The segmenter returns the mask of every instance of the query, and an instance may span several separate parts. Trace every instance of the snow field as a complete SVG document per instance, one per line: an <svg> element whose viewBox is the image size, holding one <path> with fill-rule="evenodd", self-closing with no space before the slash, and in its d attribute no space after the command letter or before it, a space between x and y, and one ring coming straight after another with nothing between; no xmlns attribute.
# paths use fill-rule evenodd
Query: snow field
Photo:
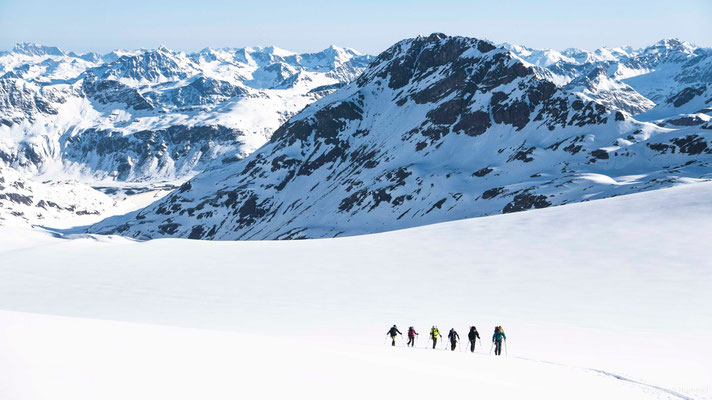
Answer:
<svg viewBox="0 0 712 400"><path fill-rule="evenodd" d="M75 235L61 239L44 232L4 227L0 231L0 309L14 311L174 326L167 327L7 313L0 316L0 372L13 375L4 398L71 398L186 398L259 397L361 398L409 395L415 398L449 395L490 395L505 398L537 397L568 398L710 398L711 346L712 263L709 257L709 228L712 224L712 183L698 183L673 188L532 211L451 222L379 234L333 239L296 241L212 242L170 239L136 242L115 236ZM503 325L508 338L508 358L384 346L385 332L395 322L404 334L411 324L422 334L418 345L424 348L430 326L436 323L444 335L454 326L464 339L470 324L478 326L486 353L494 325ZM594 371L599 370L638 382L633 383Z"/></svg>
<svg viewBox="0 0 712 400"><path fill-rule="evenodd" d="M409 397L424 398L473 394L503 398L537 397L594 399L605 398L649 399L674 397L654 388L615 379L593 371L512 358L495 358L480 354L357 345L349 346L230 333L48 316L9 312L0 312L4 328L0 336L0 370L6 378L0 384L0 394L6 399L192 399L196 398L231 399L238 397L263 398L338 398L347 399Z"/></svg>

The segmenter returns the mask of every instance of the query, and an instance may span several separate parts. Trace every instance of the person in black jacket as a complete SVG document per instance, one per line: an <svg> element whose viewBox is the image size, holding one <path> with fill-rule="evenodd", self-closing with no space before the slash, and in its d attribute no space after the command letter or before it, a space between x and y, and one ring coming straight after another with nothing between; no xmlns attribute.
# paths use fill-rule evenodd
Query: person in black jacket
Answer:
<svg viewBox="0 0 712 400"><path fill-rule="evenodd" d="M453 329L455 328L451 328L448 335L451 345L451 350L454 351L456 347L457 343L458 340L459 342L459 337L458 333Z"/></svg>
<svg viewBox="0 0 712 400"><path fill-rule="evenodd" d="M395 346L396 344L396 336L399 334L403 335L402 334L398 329L396 325L394 323L393 327L391 327L387 333L388 336L389 334L392 340L392 346Z"/></svg>
<svg viewBox="0 0 712 400"><path fill-rule="evenodd" d="M470 342L470 346L471 352L475 351L476 340L480 338L479 334L475 326L472 326L468 334L468 338Z"/></svg>

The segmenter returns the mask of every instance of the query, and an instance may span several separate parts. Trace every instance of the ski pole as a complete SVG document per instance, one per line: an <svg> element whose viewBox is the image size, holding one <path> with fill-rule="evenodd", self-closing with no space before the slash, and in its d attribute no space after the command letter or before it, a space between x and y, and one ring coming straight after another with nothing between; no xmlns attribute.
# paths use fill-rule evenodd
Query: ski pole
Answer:
<svg viewBox="0 0 712 400"><path fill-rule="evenodd" d="M493 340L489 354L490 355L491 355L493 347L494 347L494 342Z"/></svg>
<svg viewBox="0 0 712 400"><path fill-rule="evenodd" d="M508 355L507 352L507 343L505 338L504 343L505 349L505 353L506 357Z"/></svg>

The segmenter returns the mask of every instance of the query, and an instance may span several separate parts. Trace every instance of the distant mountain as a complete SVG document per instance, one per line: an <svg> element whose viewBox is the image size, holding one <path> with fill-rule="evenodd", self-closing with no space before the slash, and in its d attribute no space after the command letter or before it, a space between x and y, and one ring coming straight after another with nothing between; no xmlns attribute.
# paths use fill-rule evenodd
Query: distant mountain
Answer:
<svg viewBox="0 0 712 400"><path fill-rule="evenodd" d="M560 85L569 85L568 90L634 115L640 120L651 121L675 118L680 114L708 113L712 108L712 49L700 48L677 39L665 39L643 49L621 48L602 48L591 52L575 49L559 52L555 50L538 50L515 45L504 46L524 61L537 67L539 73Z"/></svg>
<svg viewBox="0 0 712 400"><path fill-rule="evenodd" d="M331 47L319 53L298 54L275 48L207 49L189 55L163 47L153 50L115 51L105 55L65 53L58 48L25 43L17 45L12 51L0 54L0 164L30 175L64 175L68 178L91 181L143 181L182 180L222 161L242 158L262 145L283 122L310 103L356 78L372 58L350 49Z"/></svg>
<svg viewBox="0 0 712 400"><path fill-rule="evenodd" d="M148 191L151 185L164 189L167 183L179 183L204 170L243 158L265 143L281 124L309 104L356 78L373 58L355 51L332 46L319 53L297 54L276 48L208 49L189 55L162 47L154 50L114 51L106 55L66 53L58 48L26 43L17 45L12 51L0 53L0 167L7 182L10 172L16 185L0 184L0 224L21 221L40 223L81 215L102 215L112 212L112 200L104 194L78 182L100 187L107 193L123 192L127 183Z"/></svg>
<svg viewBox="0 0 712 400"><path fill-rule="evenodd" d="M185 237L200 239L290 239L329 237L376 232L464 218L526 210L638 192L712 177L712 126L707 110L693 114L672 114L673 108L683 113L699 95L676 104L667 100L705 80L708 51L668 40L642 51L620 50L534 54L530 49L497 46L482 40L437 34L401 41L378 56L359 78L312 104L283 124L263 147L244 158L201 173L155 204L124 216L110 218L89 228L91 232L116 233L138 238ZM665 119L653 123L630 115L637 112L665 114ZM667 80L658 82L654 76L643 83L642 76L659 73Z"/></svg>

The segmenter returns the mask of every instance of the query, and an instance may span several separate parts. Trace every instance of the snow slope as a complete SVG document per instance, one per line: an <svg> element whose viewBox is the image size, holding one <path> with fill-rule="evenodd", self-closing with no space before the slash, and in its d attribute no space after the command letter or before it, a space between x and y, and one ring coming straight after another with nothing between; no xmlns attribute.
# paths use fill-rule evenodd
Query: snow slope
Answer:
<svg viewBox="0 0 712 400"><path fill-rule="evenodd" d="M54 394L73 392L72 398L111 398L114 387L118 398L190 397L202 389L208 398L236 395L315 397L384 397L397 393L416 398L429 398L437 394L497 395L506 399L548 394L554 398L710 398L712 319L708 310L712 300L712 263L709 256L709 228L712 224L712 183L700 183L557 207L451 222L379 234L322 240L221 242L166 239L138 242L115 236L82 235L57 238L45 232L6 227L0 229L0 309L35 313L127 321L236 332L222 333L1 313L0 368L18 383L0 387L21 398L52 398ZM394 322L403 330L413 324L421 334L419 346L424 347L426 330L434 323L446 332L453 325L462 336L471 323L480 329L485 349L494 324L503 324L508 337L508 358L494 359L481 355L383 346L386 330ZM75 385L84 376L91 376L96 384Z"/></svg>
<svg viewBox="0 0 712 400"><path fill-rule="evenodd" d="M570 398L587 399L616 398L637 399L686 398L673 392L629 381L614 379L602 372L519 359L495 359L482 354L453 353L358 345L352 346L306 342L252 335L160 327L122 323L0 312L3 329L0 334L0 370L5 378L0 382L0 394L5 400L76 399L231 399L247 397L261 399L295 398L332 399L457 397L467 394L510 399L534 396L558 399Z"/></svg>

